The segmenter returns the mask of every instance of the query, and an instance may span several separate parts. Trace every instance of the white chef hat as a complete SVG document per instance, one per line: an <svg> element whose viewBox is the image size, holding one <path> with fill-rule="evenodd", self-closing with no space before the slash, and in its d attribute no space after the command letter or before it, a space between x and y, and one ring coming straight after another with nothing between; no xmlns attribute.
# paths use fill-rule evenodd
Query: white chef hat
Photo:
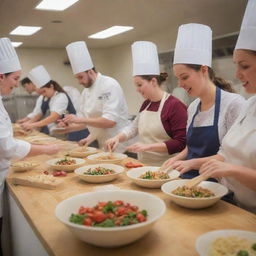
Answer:
<svg viewBox="0 0 256 256"><path fill-rule="evenodd" d="M49 74L46 69L45 69L43 65L39 65L31 70L28 75L29 78L32 82L38 88L40 88L48 83L51 79L50 75Z"/></svg>
<svg viewBox="0 0 256 256"><path fill-rule="evenodd" d="M94 67L90 54L84 41L78 41L76 42L70 43L70 44L66 46L67 53L70 61L73 72L75 74L89 70L93 68Z"/></svg>
<svg viewBox="0 0 256 256"><path fill-rule="evenodd" d="M140 75L160 75L159 62L157 50L157 46L154 43L147 41L138 41L133 43L131 47L132 49L133 69L133 76Z"/></svg>
<svg viewBox="0 0 256 256"><path fill-rule="evenodd" d="M174 60L173 64L189 64L206 65L211 67L212 61L212 32L211 28L205 25L193 23L188 24L180 25L178 32L175 49L174 56Z"/></svg>
<svg viewBox="0 0 256 256"><path fill-rule="evenodd" d="M249 0L246 8L242 23L241 28L238 39L236 44L235 49L245 49L252 50L256 51L256 0Z"/></svg>
<svg viewBox="0 0 256 256"><path fill-rule="evenodd" d="M11 43L10 39L8 38L0 38L0 73L4 74L7 73L14 72L22 69L19 61L19 59L14 48Z"/></svg>

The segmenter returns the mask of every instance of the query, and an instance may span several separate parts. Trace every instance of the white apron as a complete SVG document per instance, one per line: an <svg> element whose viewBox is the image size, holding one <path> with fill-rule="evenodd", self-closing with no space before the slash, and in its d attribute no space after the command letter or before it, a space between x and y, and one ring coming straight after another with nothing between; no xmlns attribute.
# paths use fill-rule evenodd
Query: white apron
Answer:
<svg viewBox="0 0 256 256"><path fill-rule="evenodd" d="M164 104L169 95L165 92L162 98L157 112L147 111L150 104L140 113L138 126L139 140L142 143L149 144L158 143L162 143L165 141L170 140L170 136L166 132L163 126L161 119L161 112ZM167 152L138 152L138 159L142 162L148 165L157 166L162 165L164 161L171 157Z"/></svg>
<svg viewBox="0 0 256 256"><path fill-rule="evenodd" d="M86 89L86 92L81 99L80 113L82 113L85 118L90 118L101 117L103 113L103 104L102 97L106 97L109 95L103 95L99 93L102 89L101 87L102 79L104 79L103 75L98 74L98 76L95 82L91 88ZM124 119L121 116L118 123L112 128L99 128L88 126L87 127L90 133L93 138L98 140L99 148L103 148L106 140L115 136L122 131L125 126L129 124L129 121ZM119 144L115 151L118 152L124 152L126 147L130 144L126 143L119 143Z"/></svg>
<svg viewBox="0 0 256 256"><path fill-rule="evenodd" d="M224 138L222 142L222 148L224 152L225 162L243 166L256 170L256 96L248 100L248 104L246 109L241 114L236 121ZM225 177L227 178L222 178L222 183L226 185L229 189L233 191L235 196L235 199L239 206L246 209L256 213L256 191L254 191L245 186L235 179L230 177Z"/></svg>

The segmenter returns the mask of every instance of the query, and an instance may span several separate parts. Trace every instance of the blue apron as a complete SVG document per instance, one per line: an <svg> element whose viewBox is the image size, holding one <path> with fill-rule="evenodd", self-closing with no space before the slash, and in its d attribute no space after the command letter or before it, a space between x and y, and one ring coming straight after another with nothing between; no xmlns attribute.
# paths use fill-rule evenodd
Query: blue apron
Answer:
<svg viewBox="0 0 256 256"><path fill-rule="evenodd" d="M67 135L68 140L73 141L78 141L88 136L89 134L89 133L88 129L84 129L84 130L73 132L68 133ZM47 116L47 112L49 109L49 103L50 99L49 99L46 101L45 102L43 98L42 106L41 104L41 110L43 114L44 117ZM69 114L76 114L76 111L73 105L71 100L67 94L66 95L68 99L68 105L66 110L67 110ZM49 134L49 131L48 126L44 126L43 128L42 126L41 132L48 134ZM64 116L63 114L62 119Z"/></svg>
<svg viewBox="0 0 256 256"><path fill-rule="evenodd" d="M218 124L220 108L221 92L220 88L216 87L215 109L214 112L214 122L212 126L208 126L196 127L193 126L194 120L199 111L201 103L198 104L196 112L193 117L187 133L187 145L188 151L187 160L197 158L206 157L214 155L218 152L220 146L219 139L218 128ZM194 177L199 175L198 170L192 170L188 172L183 174L182 173L182 178L190 179ZM211 180L216 180L212 179L208 179Z"/></svg>

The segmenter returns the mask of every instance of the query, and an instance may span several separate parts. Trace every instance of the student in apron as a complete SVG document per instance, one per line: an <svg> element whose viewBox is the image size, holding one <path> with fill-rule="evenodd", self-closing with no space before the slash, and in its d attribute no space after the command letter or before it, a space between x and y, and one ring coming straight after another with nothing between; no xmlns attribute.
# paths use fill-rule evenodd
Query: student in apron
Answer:
<svg viewBox="0 0 256 256"><path fill-rule="evenodd" d="M237 68L236 77L240 79L247 93L254 95L247 101L239 116L234 124L225 136L222 142L220 150L217 155L210 158L205 159L205 163L201 167L200 172L209 174L215 178L221 178L221 183L227 186L234 194L234 199L238 206L250 211L256 213L256 148L255 144L256 140L256 43L256 0L249 0L247 6L238 39L235 49L233 58Z"/></svg>
<svg viewBox="0 0 256 256"><path fill-rule="evenodd" d="M216 77L211 67L212 57L212 32L209 26L198 24L186 24L179 27L174 56L173 71L178 80L179 86L186 90L190 97L198 97L190 105L188 109L187 138L187 146L183 151L166 162L165 166L171 166L182 173L182 178L192 178L198 175L199 163L201 158L210 156L215 154L219 151L220 144L224 136L228 131L236 119L239 114L241 107L244 103L244 99L240 95L233 93L230 84L220 78Z"/></svg>
<svg viewBox="0 0 256 256"><path fill-rule="evenodd" d="M27 123L22 124L22 126L25 130L36 128L41 128L41 132L48 134L50 134L52 130L56 127L56 121L64 116L65 113L69 113L74 114L76 113L75 109L69 97L58 83L52 80L51 80L50 76L45 68L41 65L36 67L29 72L29 77L34 84L41 88L43 96L49 100L43 101L41 107L41 111L40 116L37 117L39 121ZM88 130L84 131L69 133L68 135L68 140L78 141L88 135Z"/></svg>
<svg viewBox="0 0 256 256"><path fill-rule="evenodd" d="M138 157L140 161L148 165L159 166L173 154L179 152L184 148L186 139L185 136L185 130L187 118L186 106L181 101L165 92L161 88L161 83L165 81L166 75L159 72L159 63L156 45L150 42L142 41L133 43L132 48L134 82L138 92L145 98L144 102L137 117L130 126L127 127L120 133L106 142L107 148L114 150L118 143L139 135L139 142L138 142L126 148L129 151L138 153Z"/></svg>
<svg viewBox="0 0 256 256"><path fill-rule="evenodd" d="M10 40L7 38L0 38L0 235L2 230L3 210L3 194L5 179L9 170L10 162L11 159L21 159L27 156L31 156L41 154L55 154L60 148L56 145L34 145L22 140L15 139L13 136L13 131L11 121L7 112L4 107L2 100L2 96L10 95L13 89L18 86L19 79L21 74L21 68L19 60L14 48L13 47ZM0 255L2 255L1 252L1 241L0 244Z"/></svg>

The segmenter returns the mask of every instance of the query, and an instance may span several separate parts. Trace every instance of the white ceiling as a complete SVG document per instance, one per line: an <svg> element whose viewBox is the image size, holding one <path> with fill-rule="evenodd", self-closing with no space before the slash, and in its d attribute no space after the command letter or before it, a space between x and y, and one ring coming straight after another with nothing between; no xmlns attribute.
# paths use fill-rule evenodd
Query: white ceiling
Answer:
<svg viewBox="0 0 256 256"><path fill-rule="evenodd" d="M177 31L178 26L185 23L194 22L210 25L214 32L213 37L220 36L238 31L241 23L247 0L81 0L69 8L62 12L34 10L34 7L42 0L0 0L0 37L10 37L12 41L21 41L25 43L20 47L62 48L72 41L85 40L90 48L102 48L113 47L122 44L132 42L163 31ZM114 25L121 25L134 26L135 29L111 38L102 40L90 39L87 36ZM8 34L19 25L43 26L43 29L31 36L14 36ZM51 23L55 20L59 20L63 23Z"/></svg>

